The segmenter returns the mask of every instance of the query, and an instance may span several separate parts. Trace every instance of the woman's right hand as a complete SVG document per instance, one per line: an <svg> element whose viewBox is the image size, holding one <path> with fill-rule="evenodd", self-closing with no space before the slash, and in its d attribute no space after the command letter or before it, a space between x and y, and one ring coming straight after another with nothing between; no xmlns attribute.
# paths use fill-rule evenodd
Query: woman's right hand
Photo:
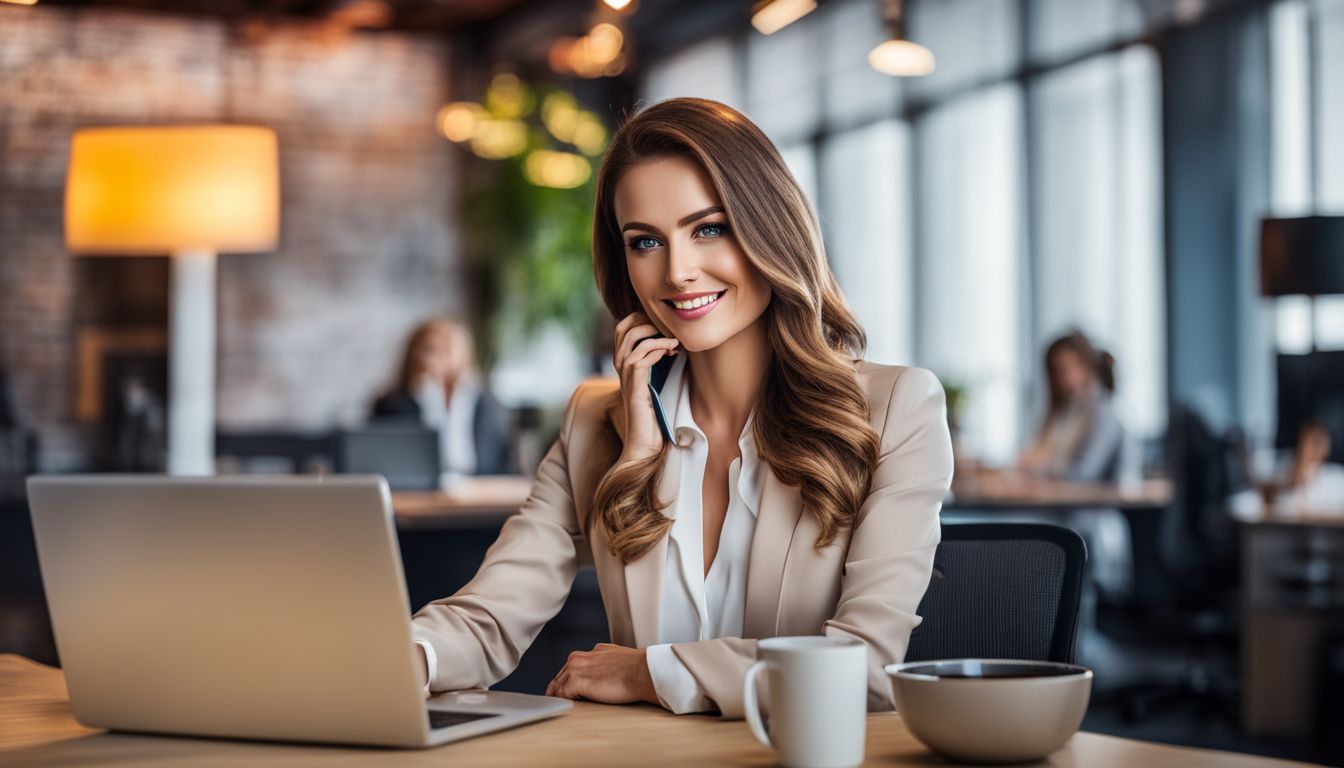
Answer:
<svg viewBox="0 0 1344 768"><path fill-rule="evenodd" d="M625 441L620 459L622 463L650 458L661 452L663 440L654 412L648 385L651 367L664 357L676 354L680 343L677 339L660 337L658 330L643 312L633 312L616 325L614 364L619 377L626 421Z"/></svg>

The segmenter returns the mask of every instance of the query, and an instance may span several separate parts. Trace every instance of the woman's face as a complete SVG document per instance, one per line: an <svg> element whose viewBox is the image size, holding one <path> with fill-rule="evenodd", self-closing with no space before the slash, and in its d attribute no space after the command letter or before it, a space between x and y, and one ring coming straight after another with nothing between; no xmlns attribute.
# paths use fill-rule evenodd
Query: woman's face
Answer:
<svg viewBox="0 0 1344 768"><path fill-rule="evenodd" d="M435 324L425 335L415 351L419 367L423 375L436 380L446 380L458 376L464 366L464 347L459 341L451 328Z"/></svg>
<svg viewBox="0 0 1344 768"><path fill-rule="evenodd" d="M1061 347L1050 359L1050 375L1057 389L1068 399L1072 400L1084 392L1092 377L1092 372L1083 358L1075 351L1067 347Z"/></svg>
<svg viewBox="0 0 1344 768"><path fill-rule="evenodd" d="M771 288L743 252L729 228L723 207L706 173L697 163L684 157L674 156L638 164L624 172L614 191L615 214L624 241L626 262L631 282L647 314L664 335L675 337L688 352L715 348L761 318L771 298Z"/></svg>

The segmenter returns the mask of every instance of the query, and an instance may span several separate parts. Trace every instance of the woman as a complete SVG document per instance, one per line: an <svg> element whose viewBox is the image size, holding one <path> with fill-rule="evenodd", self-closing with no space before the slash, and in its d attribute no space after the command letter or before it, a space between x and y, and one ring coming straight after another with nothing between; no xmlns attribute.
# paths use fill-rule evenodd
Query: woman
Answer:
<svg viewBox="0 0 1344 768"><path fill-rule="evenodd" d="M1048 384L1048 408L1036 441L1021 455L1017 468L1028 473L1058 480L1078 482L1117 482L1124 434L1112 400L1115 387L1113 355L1096 348L1084 333L1076 330L1053 341L1047 349L1043 361ZM1123 514L1114 509L1078 509L1069 514L1064 522L1083 536L1088 545L1090 579L1107 595L1118 600L1131 591L1133 570L1129 526ZM1082 611L1087 622L1093 622L1095 590L1086 591Z"/></svg>
<svg viewBox="0 0 1344 768"><path fill-rule="evenodd" d="M1020 457L1017 467L1024 471L1057 479L1080 481L1116 481L1124 432L1111 402L1114 391L1114 359L1109 353L1097 350L1083 332L1075 331L1052 341L1045 354L1044 365L1049 388L1047 412L1036 440Z"/></svg>
<svg viewBox="0 0 1344 768"><path fill-rule="evenodd" d="M826 265L817 221L774 146L755 125L727 106L699 99L673 99L648 108L617 131L599 174L593 236L594 271L604 301L616 318L615 362L620 382L588 381L573 393L559 439L540 466L530 499L506 524L476 577L455 596L431 603L415 616L415 630L433 691L488 685L508 674L542 625L561 608L581 557L596 566L613 643L574 653L547 689L551 695L613 703L648 701L680 713L718 709L727 717L742 716L741 681L760 637L803 634L861 638L869 647L869 706L891 709L890 685L881 667L903 658L939 540L939 506L951 480L952 457L941 385L928 371L856 361L865 339ZM651 366L669 356L675 360L660 394L675 441L665 444L647 390Z"/></svg>
<svg viewBox="0 0 1344 768"><path fill-rule="evenodd" d="M479 383L473 366L474 346L470 334L459 322L446 318L437 318L423 323L414 330L407 343L397 384L374 402L370 417L377 422L412 422L439 431L443 471L459 475L480 474L506 474L516 471L508 435L507 417L499 403Z"/></svg>

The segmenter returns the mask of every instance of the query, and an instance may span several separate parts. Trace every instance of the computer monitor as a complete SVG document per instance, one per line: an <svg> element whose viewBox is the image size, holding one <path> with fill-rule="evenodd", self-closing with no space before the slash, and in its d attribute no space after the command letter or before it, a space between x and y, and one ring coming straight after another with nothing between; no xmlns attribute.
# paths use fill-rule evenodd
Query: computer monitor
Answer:
<svg viewBox="0 0 1344 768"><path fill-rule="evenodd" d="M416 425L374 425L343 431L338 437L337 470L343 473L378 474L386 478L392 490L431 490L439 487L441 467L439 432Z"/></svg>

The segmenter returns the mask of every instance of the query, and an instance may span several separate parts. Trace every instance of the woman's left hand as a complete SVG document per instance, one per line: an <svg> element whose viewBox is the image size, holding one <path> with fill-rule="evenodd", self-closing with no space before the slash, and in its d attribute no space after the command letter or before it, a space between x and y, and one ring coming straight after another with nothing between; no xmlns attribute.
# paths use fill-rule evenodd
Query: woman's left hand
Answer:
<svg viewBox="0 0 1344 768"><path fill-rule="evenodd" d="M622 704L638 702L659 703L647 663L645 650L599 642L591 652L576 651L571 653L565 665L548 687L545 695L573 699L585 699L601 703Z"/></svg>

